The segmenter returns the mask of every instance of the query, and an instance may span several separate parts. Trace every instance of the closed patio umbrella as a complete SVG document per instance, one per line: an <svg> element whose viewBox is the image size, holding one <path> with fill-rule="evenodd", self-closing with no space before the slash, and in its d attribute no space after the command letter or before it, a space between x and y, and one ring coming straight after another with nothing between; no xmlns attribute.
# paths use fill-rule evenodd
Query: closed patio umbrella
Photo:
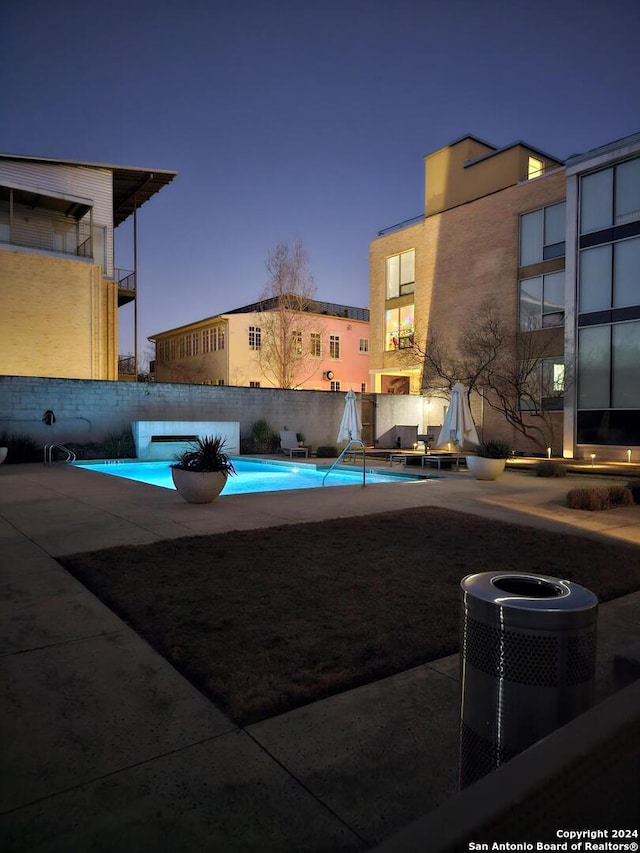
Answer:
<svg viewBox="0 0 640 853"><path fill-rule="evenodd" d="M467 399L465 386L460 383L456 383L451 390L451 399L444 422L439 435L436 447L445 446L450 443L458 446L462 449L475 449L480 444Z"/></svg>
<svg viewBox="0 0 640 853"><path fill-rule="evenodd" d="M353 390L349 390L345 396L345 406L337 438L337 442L348 441L352 439L360 440L361 422L356 403L356 397Z"/></svg>

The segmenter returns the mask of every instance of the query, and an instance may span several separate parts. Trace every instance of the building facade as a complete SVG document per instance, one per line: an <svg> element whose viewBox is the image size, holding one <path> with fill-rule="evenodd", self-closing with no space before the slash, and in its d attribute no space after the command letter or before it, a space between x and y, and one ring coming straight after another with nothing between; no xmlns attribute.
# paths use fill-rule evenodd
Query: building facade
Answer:
<svg viewBox="0 0 640 853"><path fill-rule="evenodd" d="M114 380L118 378L118 307L136 301L136 270L118 270L114 264L114 229L130 217L136 217L138 208L175 177L175 172L13 155L0 155L0 372L5 375Z"/></svg>
<svg viewBox="0 0 640 853"><path fill-rule="evenodd" d="M253 387L288 387L294 389L367 392L369 380L369 311L363 308L313 301L304 312L298 312L284 322L289 324L282 346L281 317L274 298L153 335L148 338L155 344L154 378L158 381ZM274 339L280 341L274 351Z"/></svg>
<svg viewBox="0 0 640 853"><path fill-rule="evenodd" d="M497 305L521 340L534 342L530 350L546 354L541 364L539 412L545 413L553 455L582 456L596 438L610 457L620 456L621 438L632 447L639 444L637 409L623 407L632 402L632 386L640 387L638 347L638 261L637 224L640 193L633 151L637 151L638 137L563 162L521 142L499 149L473 137L464 137L425 158L425 212L419 218L381 232L370 248L372 391L421 394L422 368L414 346L424 351L429 331L436 329L439 339L454 348L470 317L486 303ZM523 452L541 449L510 426L479 394L472 403L475 420L484 437L501 437ZM448 397L431 394L425 401L425 423L442 424ZM599 204L609 204L612 213L606 224L591 209ZM617 385L608 379L615 364L621 365ZM593 277L610 262L611 266L599 285ZM613 193L603 201L605 184ZM594 376L599 380L597 400Z"/></svg>
<svg viewBox="0 0 640 853"><path fill-rule="evenodd" d="M566 354L576 365L576 384L565 397L565 455L605 454L628 462L640 452L640 137L639 133L567 160L567 321L565 325Z"/></svg>

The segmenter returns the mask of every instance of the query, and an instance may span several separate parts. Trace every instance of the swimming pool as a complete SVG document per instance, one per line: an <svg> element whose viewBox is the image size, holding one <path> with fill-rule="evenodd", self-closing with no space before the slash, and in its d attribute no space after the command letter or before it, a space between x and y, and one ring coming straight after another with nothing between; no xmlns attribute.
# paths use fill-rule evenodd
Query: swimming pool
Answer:
<svg viewBox="0 0 640 853"><path fill-rule="evenodd" d="M318 468L311 464L297 464L289 462L249 460L233 456L232 460L238 476L229 476L220 496L297 489L322 488L322 482L329 466ZM171 462L159 462L114 461L105 463L77 462L73 466L169 489L174 489L170 468ZM355 467L353 471L335 469L326 479L325 486L362 485L362 468ZM417 482L415 478L396 472L382 473L366 471L366 483Z"/></svg>

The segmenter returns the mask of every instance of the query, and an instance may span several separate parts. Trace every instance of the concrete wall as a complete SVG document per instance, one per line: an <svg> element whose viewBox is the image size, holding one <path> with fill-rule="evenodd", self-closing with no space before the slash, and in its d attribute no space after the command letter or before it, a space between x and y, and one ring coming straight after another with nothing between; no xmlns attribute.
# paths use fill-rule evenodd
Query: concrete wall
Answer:
<svg viewBox="0 0 640 853"><path fill-rule="evenodd" d="M9 376L0 376L0 432L27 433L39 444L53 443L101 441L106 434L129 428L133 421L145 420L208 421L239 421L241 439L249 436L252 422L263 417L277 433L284 428L304 433L307 445L334 445L343 413L345 396L344 392L297 391L159 383L138 383ZM376 395L374 399L376 418L376 436L384 436L396 425L417 425L422 432L423 398L394 395ZM42 419L47 410L53 411L56 422L46 427Z"/></svg>

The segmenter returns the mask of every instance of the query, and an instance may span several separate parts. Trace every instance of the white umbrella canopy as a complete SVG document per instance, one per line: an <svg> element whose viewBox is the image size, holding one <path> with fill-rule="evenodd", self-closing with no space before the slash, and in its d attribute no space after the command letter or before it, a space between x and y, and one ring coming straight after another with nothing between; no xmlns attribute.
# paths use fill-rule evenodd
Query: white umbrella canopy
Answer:
<svg viewBox="0 0 640 853"><path fill-rule="evenodd" d="M345 396L345 406L337 438L337 442L348 441L352 439L360 440L360 434L362 426L356 403L356 397L354 392L350 389Z"/></svg>
<svg viewBox="0 0 640 853"><path fill-rule="evenodd" d="M450 443L458 446L462 449L475 449L480 443L469 406L466 394L467 388L461 383L456 383L451 390L451 399L444 422L439 435L436 447L444 446Z"/></svg>

